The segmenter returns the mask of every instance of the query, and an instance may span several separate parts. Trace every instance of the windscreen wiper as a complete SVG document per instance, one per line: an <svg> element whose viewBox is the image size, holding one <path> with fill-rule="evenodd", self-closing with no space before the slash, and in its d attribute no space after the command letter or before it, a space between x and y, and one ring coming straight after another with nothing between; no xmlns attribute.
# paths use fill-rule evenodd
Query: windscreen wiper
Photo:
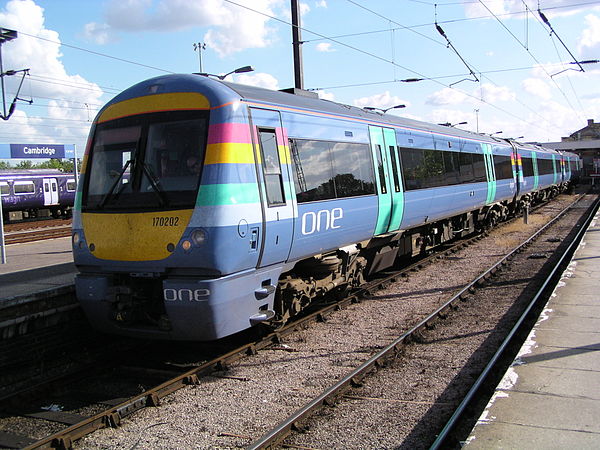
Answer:
<svg viewBox="0 0 600 450"><path fill-rule="evenodd" d="M118 176L107 193L104 196L98 206L98 208L103 209L106 204L110 198L111 198L116 187L121 180L125 172L129 166L132 160L128 160L123 167Z"/></svg>
<svg viewBox="0 0 600 450"><path fill-rule="evenodd" d="M151 167L144 162L142 162L142 167L147 176L150 181L153 191L159 199L161 207L166 205L167 201L166 196L163 190L159 185L157 181L158 179L154 173Z"/></svg>

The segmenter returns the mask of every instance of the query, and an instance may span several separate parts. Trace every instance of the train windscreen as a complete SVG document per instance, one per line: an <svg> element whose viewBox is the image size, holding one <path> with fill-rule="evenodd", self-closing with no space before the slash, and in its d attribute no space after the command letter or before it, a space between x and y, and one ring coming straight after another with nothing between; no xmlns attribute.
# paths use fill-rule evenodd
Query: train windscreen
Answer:
<svg viewBox="0 0 600 450"><path fill-rule="evenodd" d="M81 208L86 211L114 210L147 211L188 208L194 208L205 154L208 120L207 113L195 111L177 111L136 116L119 119L97 125L89 156Z"/></svg>

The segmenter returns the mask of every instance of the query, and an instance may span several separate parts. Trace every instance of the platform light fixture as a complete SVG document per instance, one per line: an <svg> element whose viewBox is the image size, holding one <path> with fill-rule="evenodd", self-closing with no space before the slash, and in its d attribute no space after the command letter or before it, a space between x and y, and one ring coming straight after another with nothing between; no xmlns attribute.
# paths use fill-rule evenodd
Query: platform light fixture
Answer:
<svg viewBox="0 0 600 450"><path fill-rule="evenodd" d="M460 122L453 124L449 122L441 123L438 124L438 125L450 127L454 127L460 125L464 125L468 123L467 121L462 121L464 122Z"/></svg>
<svg viewBox="0 0 600 450"><path fill-rule="evenodd" d="M203 73L198 73L198 75L205 76L209 76L217 78L220 80L224 80L228 75L234 74L250 72L254 71L254 68L251 66L244 66L238 68L223 75L219 75L215 74L202 72Z"/></svg>
<svg viewBox="0 0 600 450"><path fill-rule="evenodd" d="M388 108L369 107L369 106L364 107L361 109L368 111L373 111L377 112L381 111L382 114L387 113L387 111L394 109L399 109L404 108L407 106L403 104L399 104Z"/></svg>

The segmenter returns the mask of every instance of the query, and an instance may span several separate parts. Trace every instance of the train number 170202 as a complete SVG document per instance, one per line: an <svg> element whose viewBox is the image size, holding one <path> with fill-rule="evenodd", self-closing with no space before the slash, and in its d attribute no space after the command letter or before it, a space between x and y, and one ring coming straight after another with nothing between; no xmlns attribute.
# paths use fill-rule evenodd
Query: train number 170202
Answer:
<svg viewBox="0 0 600 450"><path fill-rule="evenodd" d="M179 217L162 217L158 216L160 217L152 217L152 226L157 227L174 227L178 226L179 222Z"/></svg>

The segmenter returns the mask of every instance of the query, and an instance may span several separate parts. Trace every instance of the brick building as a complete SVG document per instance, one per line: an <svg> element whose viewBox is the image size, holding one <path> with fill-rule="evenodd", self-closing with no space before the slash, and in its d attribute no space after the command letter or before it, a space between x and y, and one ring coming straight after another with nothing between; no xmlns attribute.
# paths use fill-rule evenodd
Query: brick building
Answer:
<svg viewBox="0 0 600 450"><path fill-rule="evenodd" d="M543 143L542 145L546 147L575 153L581 156L583 161L583 176L588 176L593 173L600 173L600 123L595 123L593 119L588 119L587 126L573 133L568 137L563 137L561 142Z"/></svg>

